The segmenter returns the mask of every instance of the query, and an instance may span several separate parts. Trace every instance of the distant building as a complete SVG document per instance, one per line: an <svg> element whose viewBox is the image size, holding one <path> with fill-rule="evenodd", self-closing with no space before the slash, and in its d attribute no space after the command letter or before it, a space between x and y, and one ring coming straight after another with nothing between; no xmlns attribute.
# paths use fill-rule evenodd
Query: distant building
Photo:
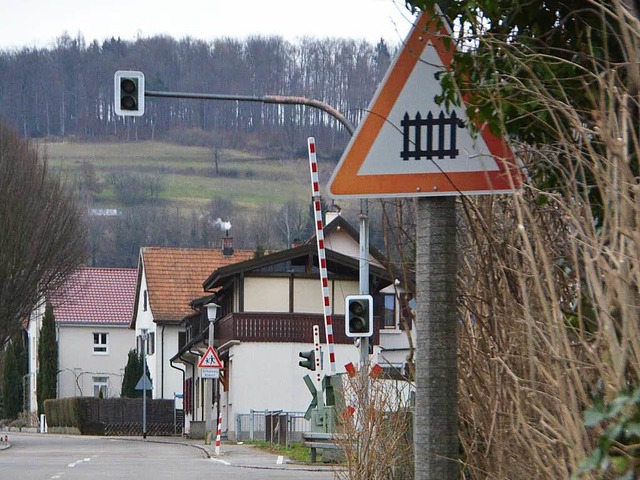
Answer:
<svg viewBox="0 0 640 480"><path fill-rule="evenodd" d="M308 407L311 396L302 378L307 372L299 366L299 352L313 349L313 325L319 325L321 343L325 344L325 330L317 248L314 238L295 247L213 270L203 284L208 294L192 300L193 311L183 321L187 341L171 360L185 372L184 393L185 432L190 433L193 422L204 422L205 388L211 388L210 383L204 381L197 365L207 346L209 323L204 305L212 301L220 306L214 325L214 345L223 364L218 390L212 396L218 398L223 428L230 440L237 438L237 414L247 414L252 411L277 410L302 412ZM337 372L344 372L346 363L359 363L359 350L354 345L354 339L346 337L344 321L344 297L359 292L359 255L358 232L341 217L337 217L325 227L326 255ZM409 343L405 332L400 328L392 277L382 265L384 258L374 249L370 249L369 285L376 307L372 342L374 354L372 361L379 363L388 371L397 370L404 372ZM324 371L329 371L327 350L324 345Z"/></svg>
<svg viewBox="0 0 640 480"><path fill-rule="evenodd" d="M176 394L181 394L183 389L183 372L171 366L170 360L185 342L186 334L180 323L184 317L190 315L195 311L189 306L192 299L204 296L203 282L212 271L223 266L252 258L255 253L251 250L234 250L231 237L225 237L226 241L221 249L152 247L142 247L140 252L135 290L135 308L130 319L130 328L135 330L138 348L141 344L140 339L143 329L147 331L146 345L148 365L153 386L152 393L153 398L173 399Z"/></svg>
<svg viewBox="0 0 640 480"><path fill-rule="evenodd" d="M69 279L64 286L42 301L29 318L28 327L29 345L30 411L37 412L36 387L36 375L38 368L37 356L39 335L46 301L52 304L55 318L59 353L58 398L84 396L120 397L122 380L129 350L135 347L135 337L128 327L133 311L136 275L136 269L83 267L76 271Z"/></svg>

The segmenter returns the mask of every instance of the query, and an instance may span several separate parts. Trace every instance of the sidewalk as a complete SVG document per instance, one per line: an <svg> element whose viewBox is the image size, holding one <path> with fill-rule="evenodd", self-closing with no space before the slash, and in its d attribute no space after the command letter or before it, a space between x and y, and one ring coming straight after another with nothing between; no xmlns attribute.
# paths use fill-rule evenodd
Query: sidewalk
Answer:
<svg viewBox="0 0 640 480"><path fill-rule="evenodd" d="M321 463L309 464L296 463L289 459L266 451L249 444L229 442L222 442L220 449L220 455L216 455L214 441L209 445L205 445L203 440L194 440L178 437L154 437L145 439L138 437L119 437L134 441L179 444L200 449L208 458L226 465L244 468L313 471L331 471L341 467L334 465L326 465Z"/></svg>

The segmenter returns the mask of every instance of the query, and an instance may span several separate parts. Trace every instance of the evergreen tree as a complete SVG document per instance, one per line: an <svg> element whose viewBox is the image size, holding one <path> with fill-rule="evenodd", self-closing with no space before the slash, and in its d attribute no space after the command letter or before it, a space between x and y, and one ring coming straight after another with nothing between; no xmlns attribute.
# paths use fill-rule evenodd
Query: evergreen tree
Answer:
<svg viewBox="0 0 640 480"><path fill-rule="evenodd" d="M58 348L55 327L55 319L52 305L46 304L38 345L38 359L37 386L37 394L38 410L39 414L44 413L44 409L43 404L46 399L53 399L57 397L57 378L58 356Z"/></svg>
<svg viewBox="0 0 640 480"><path fill-rule="evenodd" d="M3 379L3 394L4 418L16 419L23 408L23 375L26 356L24 347L20 338L14 339L9 344L5 354L4 372Z"/></svg>
<svg viewBox="0 0 640 480"><path fill-rule="evenodd" d="M128 354L128 360L124 372L121 393L121 397L134 398L141 395L134 389L141 376L142 372L142 365L139 357L135 349L131 349Z"/></svg>
<svg viewBox="0 0 640 480"><path fill-rule="evenodd" d="M142 354L138 354L135 349L129 351L127 364L125 369L121 391L121 397L134 398L142 397L142 390L136 390L136 386L142 376L143 370L144 359ZM146 371L147 377L150 378L150 373L147 365L145 365L144 371Z"/></svg>
<svg viewBox="0 0 640 480"><path fill-rule="evenodd" d="M139 380L142 375L143 370L151 384L152 381L150 373L148 366L146 362L146 359L142 353L140 353L139 357L140 373L140 377L137 379ZM140 390L136 392L138 392L138 396L142 397L142 390ZM149 398L149 393L151 389L149 387L148 389L147 398Z"/></svg>

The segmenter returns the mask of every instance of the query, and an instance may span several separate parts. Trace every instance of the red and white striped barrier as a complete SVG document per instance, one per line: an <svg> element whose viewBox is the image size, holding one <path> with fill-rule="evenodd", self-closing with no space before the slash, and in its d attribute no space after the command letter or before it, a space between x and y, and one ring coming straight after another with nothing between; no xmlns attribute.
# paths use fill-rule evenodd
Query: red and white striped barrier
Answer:
<svg viewBox="0 0 640 480"><path fill-rule="evenodd" d="M222 415L221 413L218 418L217 431L215 443L215 455L219 455L220 453L221 435Z"/></svg>
<svg viewBox="0 0 640 480"><path fill-rule="evenodd" d="M331 308L328 284L328 278L326 266L326 258L320 195L319 189L318 170L316 155L316 147L314 137L308 137L308 147L312 188L312 197L314 205L316 234L318 249L319 266L323 300L323 310L330 368L332 374L336 372L334 346L334 340Z"/></svg>

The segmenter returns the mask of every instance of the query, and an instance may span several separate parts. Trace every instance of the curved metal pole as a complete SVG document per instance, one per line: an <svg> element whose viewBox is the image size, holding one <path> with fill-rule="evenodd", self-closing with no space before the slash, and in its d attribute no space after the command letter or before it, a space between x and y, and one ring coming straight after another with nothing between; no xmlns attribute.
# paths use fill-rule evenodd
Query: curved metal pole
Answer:
<svg viewBox="0 0 640 480"><path fill-rule="evenodd" d="M327 113L340 122L352 136L355 129L342 113L333 107L319 100L298 96L276 95L253 96L226 94L192 93L178 92L145 91L145 97L181 98L186 99L215 100L225 100L273 104L304 105L319 109Z"/></svg>

